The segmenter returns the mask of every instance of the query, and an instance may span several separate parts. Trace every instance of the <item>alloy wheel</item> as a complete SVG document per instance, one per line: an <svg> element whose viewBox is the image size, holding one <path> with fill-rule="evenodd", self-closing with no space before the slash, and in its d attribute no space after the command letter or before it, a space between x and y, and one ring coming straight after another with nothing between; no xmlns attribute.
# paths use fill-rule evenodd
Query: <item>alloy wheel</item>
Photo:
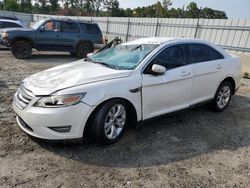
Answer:
<svg viewBox="0 0 250 188"><path fill-rule="evenodd" d="M126 111L125 107L121 104L117 104L112 107L111 108L108 113L105 119L104 129L105 135L108 139L112 140L117 138L121 133L125 126L126 120Z"/></svg>
<svg viewBox="0 0 250 188"><path fill-rule="evenodd" d="M229 86L228 85L224 85L226 86L222 87L218 94L217 99L217 106L221 109L223 109L229 102L231 94L231 90Z"/></svg>

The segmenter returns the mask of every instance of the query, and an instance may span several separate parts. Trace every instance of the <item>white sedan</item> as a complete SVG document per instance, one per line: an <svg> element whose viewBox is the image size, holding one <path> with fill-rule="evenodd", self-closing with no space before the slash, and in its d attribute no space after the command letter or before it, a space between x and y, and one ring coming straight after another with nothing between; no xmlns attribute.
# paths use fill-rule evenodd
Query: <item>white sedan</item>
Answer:
<svg viewBox="0 0 250 188"><path fill-rule="evenodd" d="M17 115L17 121L22 130L35 137L56 140L81 138L85 135L100 144L111 144L118 140L124 133L126 126L154 117L194 106L201 103L210 102L214 109L219 112L223 111L229 103L232 96L240 85L241 75L241 64L238 57L228 54L217 46L206 41L191 39L149 38L143 38L101 51L86 59L48 69L28 77L24 80L14 96L13 107Z"/></svg>

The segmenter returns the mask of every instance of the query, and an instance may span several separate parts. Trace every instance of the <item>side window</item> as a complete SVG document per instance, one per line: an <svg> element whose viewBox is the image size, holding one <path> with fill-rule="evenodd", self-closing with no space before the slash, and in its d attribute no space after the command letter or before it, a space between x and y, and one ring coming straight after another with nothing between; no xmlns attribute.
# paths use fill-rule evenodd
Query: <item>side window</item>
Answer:
<svg viewBox="0 0 250 188"><path fill-rule="evenodd" d="M43 26L45 30L45 31L58 32L61 30L60 27L60 22L58 21L50 21L46 22Z"/></svg>
<svg viewBox="0 0 250 188"><path fill-rule="evenodd" d="M221 53L214 49L210 47L210 51L211 59L212 60L224 59L223 55Z"/></svg>
<svg viewBox="0 0 250 188"><path fill-rule="evenodd" d="M90 34L99 34L100 32L100 30L97 25L84 23L80 23L81 28L87 33Z"/></svg>
<svg viewBox="0 0 250 188"><path fill-rule="evenodd" d="M21 27L21 26L15 23L9 22L3 22L2 26L3 24L3 28L10 28Z"/></svg>
<svg viewBox="0 0 250 188"><path fill-rule="evenodd" d="M3 25L1 21L0 22L0 28L3 28Z"/></svg>
<svg viewBox="0 0 250 188"><path fill-rule="evenodd" d="M223 55L218 52L214 49L206 45L202 44L191 44L189 45L190 53L190 63L193 63L204 62L219 59L223 59Z"/></svg>
<svg viewBox="0 0 250 188"><path fill-rule="evenodd" d="M75 33L79 33L80 32L78 27L76 23L66 22L62 22L62 32Z"/></svg>
<svg viewBox="0 0 250 188"><path fill-rule="evenodd" d="M170 69L186 65L188 64L187 57L187 45L176 45L167 48L160 53L151 63L152 64L158 64L163 66L167 68L165 69Z"/></svg>

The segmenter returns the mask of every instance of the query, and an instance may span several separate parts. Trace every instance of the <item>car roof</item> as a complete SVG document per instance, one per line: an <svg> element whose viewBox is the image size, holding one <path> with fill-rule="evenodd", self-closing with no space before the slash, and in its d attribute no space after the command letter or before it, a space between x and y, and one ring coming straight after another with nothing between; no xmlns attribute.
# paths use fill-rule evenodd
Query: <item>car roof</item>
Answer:
<svg viewBox="0 0 250 188"><path fill-rule="evenodd" d="M8 22L17 23L21 23L21 21L17 20L3 19L0 18L0 21Z"/></svg>
<svg viewBox="0 0 250 188"><path fill-rule="evenodd" d="M97 23L93 23L89 21L85 20L81 20L67 19L52 18L48 18L44 20L47 21L63 21L70 22L85 23L91 24L95 24Z"/></svg>
<svg viewBox="0 0 250 188"><path fill-rule="evenodd" d="M159 45L164 43L167 42L174 40L175 40L175 38L159 37L148 37L146 38L141 38L125 43L122 44L127 45L133 45L148 44L155 44Z"/></svg>
<svg viewBox="0 0 250 188"><path fill-rule="evenodd" d="M14 21L20 20L19 19L15 17L5 16L0 16L0 19L15 20Z"/></svg>
<svg viewBox="0 0 250 188"><path fill-rule="evenodd" d="M210 42L204 40L191 38L177 38L161 37L149 37L145 38L140 38L133 41L132 41L125 43L122 44L128 44L126 45L132 44L130 45L136 44L134 45L139 44L137 45L144 44L155 44L159 45L167 43L169 44L170 43L183 42L183 43L187 42L192 43L192 42L197 43L203 43L210 44Z"/></svg>
<svg viewBox="0 0 250 188"><path fill-rule="evenodd" d="M142 38L132 41L121 44L124 45L136 45L149 44L153 44L161 46L165 46L170 44L181 43L191 43L204 44L214 48L215 49L221 53L225 56L229 56L228 55L223 49L216 45L208 41L200 39L190 38L177 38L159 37L148 37L146 38Z"/></svg>

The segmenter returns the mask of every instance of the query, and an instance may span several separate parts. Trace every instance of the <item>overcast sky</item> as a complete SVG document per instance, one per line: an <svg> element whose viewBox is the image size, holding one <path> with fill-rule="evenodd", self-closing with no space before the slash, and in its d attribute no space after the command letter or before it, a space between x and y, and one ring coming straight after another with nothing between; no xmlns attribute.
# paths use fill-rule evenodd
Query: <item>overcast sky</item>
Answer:
<svg viewBox="0 0 250 188"><path fill-rule="evenodd" d="M172 0L173 6L173 7L178 8L182 8L184 4L185 6L189 4L189 3L193 1L197 3L199 8L200 7L209 7L215 9L222 10L226 12L229 18L237 18L250 19L250 0ZM147 6L153 4L157 2L157 0L119 0L121 8L134 8L140 6Z"/></svg>

